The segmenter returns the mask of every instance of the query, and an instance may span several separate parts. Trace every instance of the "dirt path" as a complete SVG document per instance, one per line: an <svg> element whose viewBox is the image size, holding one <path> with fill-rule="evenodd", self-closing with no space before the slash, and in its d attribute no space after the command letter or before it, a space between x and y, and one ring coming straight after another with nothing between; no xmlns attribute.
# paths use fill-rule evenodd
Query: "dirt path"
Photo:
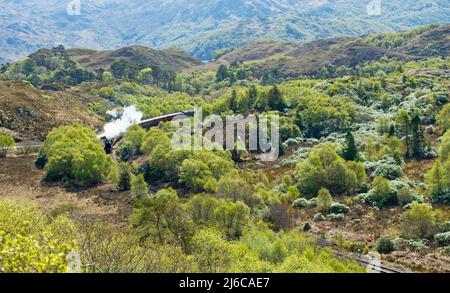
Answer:
<svg viewBox="0 0 450 293"><path fill-rule="evenodd" d="M34 156L20 156L18 157L9 157L5 159L0 159L0 199L8 199L16 201L30 201L43 209L44 211L49 212L58 207L65 205L70 205L77 208L84 214L98 218L108 219L108 221L120 224L127 224L127 218L131 211L131 207L129 203L131 197L129 193L120 193L113 191L112 186L105 185L83 190L67 190L58 186L49 186L42 183L43 171L39 170L34 167Z"/></svg>

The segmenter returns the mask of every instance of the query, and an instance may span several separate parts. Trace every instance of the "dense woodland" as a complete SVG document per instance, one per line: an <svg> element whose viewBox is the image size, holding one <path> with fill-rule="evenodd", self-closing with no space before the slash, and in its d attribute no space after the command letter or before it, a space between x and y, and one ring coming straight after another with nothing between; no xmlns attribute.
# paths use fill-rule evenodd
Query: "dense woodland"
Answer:
<svg viewBox="0 0 450 293"><path fill-rule="evenodd" d="M364 272L365 268L353 262L336 258L331 248L318 247L313 236L329 238L339 249L353 254L358 247L365 254L375 251L385 255L400 251L431 251L445 262L450 252L450 136L449 57L438 56L402 61L385 56L376 61L351 66L323 67L310 75L294 79L285 77L276 70L256 71L254 62L222 63L215 71L201 70L176 72L155 66L140 66L128 60L114 61L109 70L94 72L85 69L66 55L64 47L57 47L44 54L33 55L19 62L2 66L0 77L4 80L21 80L43 90L62 90L70 86L113 103L118 108L134 104L148 118L202 106L204 114L280 114L281 159L269 165L261 163L257 152L213 150L188 151L172 149L171 141L174 131L167 122L147 131L135 125L129 128L112 157L106 154L96 132L80 123L57 127L49 133L35 160L35 167L43 170L43 182L58 184L66 188L90 188L101 185L110 185L114 192L130 193L132 209L126 224L120 227L82 216L71 206L63 205L47 215L36 206L0 200L0 270L6 272L63 272L71 269L73 251L80 253L82 272ZM339 235L314 235L314 228L325 223L359 223L352 213L388 215L390 211L396 211L399 230L387 230L367 243L345 239L345 227ZM407 34L366 37L363 41L387 48L403 39ZM88 109L107 120L112 119L103 104L91 102ZM4 157L14 142L8 135L0 136L0 157ZM440 270L449 271L448 264Z"/></svg>

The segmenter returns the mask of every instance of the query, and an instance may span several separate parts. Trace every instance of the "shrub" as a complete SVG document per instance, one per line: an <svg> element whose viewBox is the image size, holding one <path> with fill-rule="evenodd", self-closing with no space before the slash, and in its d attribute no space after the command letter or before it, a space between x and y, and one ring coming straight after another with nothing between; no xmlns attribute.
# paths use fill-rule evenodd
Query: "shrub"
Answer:
<svg viewBox="0 0 450 293"><path fill-rule="evenodd" d="M377 251L382 254L388 254L394 251L395 249L395 245L393 241L389 237L385 236L381 237L377 240Z"/></svg>
<svg viewBox="0 0 450 293"><path fill-rule="evenodd" d="M333 203L330 208L330 212L334 214L347 214L350 210L351 209L347 206L339 203Z"/></svg>
<svg viewBox="0 0 450 293"><path fill-rule="evenodd" d="M118 151L118 154L120 161L124 162L128 162L133 156L135 154L133 145L129 142L123 141L120 145L117 151Z"/></svg>
<svg viewBox="0 0 450 293"><path fill-rule="evenodd" d="M436 221L435 215L431 207L425 204L420 204L415 202L411 205L411 209L403 213L400 218L401 222L401 228L403 235L413 238L418 239L423 238L427 238L433 235L436 225L435 221Z"/></svg>
<svg viewBox="0 0 450 293"><path fill-rule="evenodd" d="M296 200L293 203L293 207L297 209L303 209L309 207L309 203L308 200L307 200L303 198L300 198Z"/></svg>
<svg viewBox="0 0 450 293"><path fill-rule="evenodd" d="M324 188L322 188L319 192L317 198L317 206L319 211L324 212L328 212L333 202L332 196L328 190Z"/></svg>
<svg viewBox="0 0 450 293"><path fill-rule="evenodd" d="M77 185L84 186L91 186L102 182L107 179L112 165L112 160L104 151L101 142L97 139L96 134L93 130L84 127L80 125L72 125L70 126L63 126L52 130L40 151L40 156L46 157L48 161L45 167L45 179L49 181L61 181L64 177L74 181Z"/></svg>
<svg viewBox="0 0 450 293"><path fill-rule="evenodd" d="M143 174L138 174L140 175L134 176L132 177L130 187L132 194L138 198L140 198L148 195L149 194L149 190L148 185L144 178Z"/></svg>
<svg viewBox="0 0 450 293"><path fill-rule="evenodd" d="M450 232L446 232L444 233L436 234L434 237L435 241L437 242L439 246L443 247L444 246L449 246L450 244Z"/></svg>
<svg viewBox="0 0 450 293"><path fill-rule="evenodd" d="M355 189L359 182L363 182L366 179L357 177L361 176L365 177L365 174L358 172L358 174L350 167L354 167L354 162L348 163L336 153L336 147L331 144L322 144L315 148L308 157L307 159L297 164L294 175L296 179L298 188L301 194L312 197L316 195L321 188L327 188L331 193L336 195L344 193L351 192Z"/></svg>
<svg viewBox="0 0 450 293"><path fill-rule="evenodd" d="M396 204L397 200L395 194L392 189L390 182L384 178L379 176L375 178L372 184L372 188L364 199L365 202L374 206L380 208L390 205Z"/></svg>
<svg viewBox="0 0 450 293"><path fill-rule="evenodd" d="M326 218L322 213L318 213L314 215L314 221L317 222L325 221L326 219Z"/></svg>
<svg viewBox="0 0 450 293"><path fill-rule="evenodd" d="M204 186L208 179L213 176L207 165L203 162L199 160L192 159L188 159L184 160L180 169L179 178L179 182L185 184L188 188L194 192L200 192L204 190Z"/></svg>
<svg viewBox="0 0 450 293"><path fill-rule="evenodd" d="M131 177L129 167L125 164L127 163L123 163L119 164L119 179L117 184L117 188L119 192L130 190L131 186Z"/></svg>
<svg viewBox="0 0 450 293"><path fill-rule="evenodd" d="M432 192L431 197L430 197L433 203L438 204L445 204L450 205L450 189L443 189L439 191Z"/></svg>
<svg viewBox="0 0 450 293"><path fill-rule="evenodd" d="M330 214L326 216L327 220L336 222L344 220L345 216L342 214Z"/></svg>
<svg viewBox="0 0 450 293"><path fill-rule="evenodd" d="M376 166L373 173L372 174L373 177L381 176L387 179L392 180L399 178L403 176L403 171L401 166L397 164L393 158L389 157L384 157L383 159L379 160L376 164Z"/></svg>
<svg viewBox="0 0 450 293"><path fill-rule="evenodd" d="M47 157L43 154L38 154L38 155L35 161L34 162L36 168L40 169L44 169L45 166L47 162Z"/></svg>
<svg viewBox="0 0 450 293"><path fill-rule="evenodd" d="M8 152L15 144L15 142L12 136L8 135L0 135L0 158L5 158Z"/></svg>
<svg viewBox="0 0 450 293"><path fill-rule="evenodd" d="M312 228L311 224L308 222L307 221L304 225L303 230L305 232L309 232Z"/></svg>

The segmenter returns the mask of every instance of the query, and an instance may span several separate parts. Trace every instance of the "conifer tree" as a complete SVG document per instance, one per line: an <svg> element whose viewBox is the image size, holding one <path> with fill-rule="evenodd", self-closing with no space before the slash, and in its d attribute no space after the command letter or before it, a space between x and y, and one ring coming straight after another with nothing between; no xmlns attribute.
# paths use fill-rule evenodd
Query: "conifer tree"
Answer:
<svg viewBox="0 0 450 293"><path fill-rule="evenodd" d="M270 108L271 108L278 111L283 111L286 106L281 92L276 85L269 91L269 104Z"/></svg>
<svg viewBox="0 0 450 293"><path fill-rule="evenodd" d="M237 92L234 88L233 91L229 101L229 107L232 111L236 113L238 110L238 101Z"/></svg>
<svg viewBox="0 0 450 293"><path fill-rule="evenodd" d="M348 161L354 161L358 159L359 158L359 154L355 141L353 134L349 131L346 136L346 147L343 152L343 157Z"/></svg>
<svg viewBox="0 0 450 293"><path fill-rule="evenodd" d="M421 125L421 121L420 117L418 113L415 113L413 118L411 120L411 130L412 134L411 143L411 156L417 159L420 159L424 157L425 141Z"/></svg>

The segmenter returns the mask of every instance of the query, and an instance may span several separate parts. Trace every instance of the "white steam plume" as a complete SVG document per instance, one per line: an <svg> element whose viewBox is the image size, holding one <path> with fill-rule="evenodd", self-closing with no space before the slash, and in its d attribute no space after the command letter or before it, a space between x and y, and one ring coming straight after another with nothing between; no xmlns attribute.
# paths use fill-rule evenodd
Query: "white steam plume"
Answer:
<svg viewBox="0 0 450 293"><path fill-rule="evenodd" d="M123 133L125 133L130 126L134 124L138 123L142 121L143 113L137 110L135 106L126 106L121 116L117 119L105 125L104 132L99 137L105 137L111 139L117 137ZM111 116L115 116L118 117L117 111L109 111L110 113ZM111 115L112 114L117 114L115 115Z"/></svg>

